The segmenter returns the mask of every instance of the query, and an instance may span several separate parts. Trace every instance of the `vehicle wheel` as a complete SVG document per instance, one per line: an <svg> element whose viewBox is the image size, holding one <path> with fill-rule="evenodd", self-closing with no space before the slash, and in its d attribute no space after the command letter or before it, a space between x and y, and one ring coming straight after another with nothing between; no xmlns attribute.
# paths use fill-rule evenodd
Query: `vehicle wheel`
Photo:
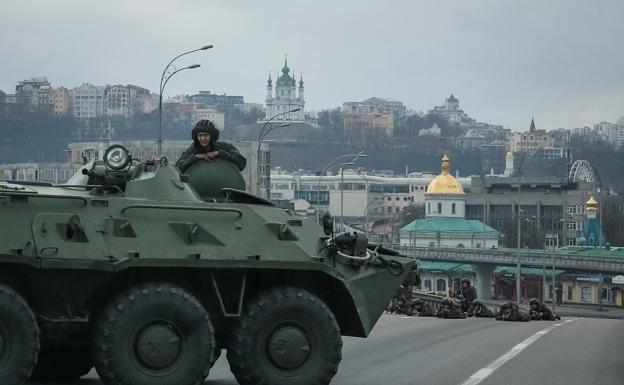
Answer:
<svg viewBox="0 0 624 385"><path fill-rule="evenodd" d="M96 370L104 384L161 385L193 385L201 383L208 374L215 349L215 340L213 327L207 312L200 302L187 290L169 283L158 282L131 288L110 302L100 314L94 340L94 357Z"/></svg>
<svg viewBox="0 0 624 385"><path fill-rule="evenodd" d="M291 287L278 287L261 294L249 303L233 330L227 352L227 358L232 372L241 385L295 385L304 384L327 385L336 373L341 359L342 342L339 327L333 314L326 304L315 295L303 289Z"/></svg>
<svg viewBox="0 0 624 385"><path fill-rule="evenodd" d="M39 354L37 363L30 378L40 381L67 381L76 380L87 374L93 366L93 361L91 352L88 348L70 347L61 347L57 348L42 348Z"/></svg>
<svg viewBox="0 0 624 385"><path fill-rule="evenodd" d="M23 297L10 287L0 284L0 382L4 385L19 385L24 383L29 377L36 363L39 350L39 329L34 314Z"/></svg>

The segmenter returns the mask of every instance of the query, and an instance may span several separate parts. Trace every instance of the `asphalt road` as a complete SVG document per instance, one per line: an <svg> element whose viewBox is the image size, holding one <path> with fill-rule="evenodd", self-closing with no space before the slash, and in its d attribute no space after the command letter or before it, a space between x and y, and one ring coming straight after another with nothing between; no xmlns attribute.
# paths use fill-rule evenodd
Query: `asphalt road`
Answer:
<svg viewBox="0 0 624 385"><path fill-rule="evenodd" d="M345 338L342 363L332 385L455 385L533 385L538 384L561 385L624 385L624 357L622 350L624 339L624 321L610 319L568 318L561 322L535 322L523 323L495 321L491 319L441 320L434 318L411 318L392 315L384 315L368 339ZM215 365L205 385L237 385L223 356ZM94 371L72 385L101 385ZM31 385L45 385L34 381Z"/></svg>

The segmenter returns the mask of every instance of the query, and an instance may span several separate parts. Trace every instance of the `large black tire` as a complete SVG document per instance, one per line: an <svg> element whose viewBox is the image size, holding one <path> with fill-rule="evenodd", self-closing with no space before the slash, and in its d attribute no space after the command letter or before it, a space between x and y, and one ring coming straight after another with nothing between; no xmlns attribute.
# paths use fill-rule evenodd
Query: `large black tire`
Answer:
<svg viewBox="0 0 624 385"><path fill-rule="evenodd" d="M37 364L34 369L31 378L38 381L69 381L76 380L87 374L93 367L93 361L90 349L77 347L60 347L56 348L42 348L39 354Z"/></svg>
<svg viewBox="0 0 624 385"><path fill-rule="evenodd" d="M0 284L0 384L5 385L19 385L24 383L29 377L36 364L39 350L39 329L34 314L22 296L8 286Z"/></svg>
<svg viewBox="0 0 624 385"><path fill-rule="evenodd" d="M94 357L96 369L102 381L108 385L196 385L202 383L208 374L215 349L215 339L213 327L207 312L200 302L188 291L180 287L169 283L158 282L131 288L110 302L100 314L94 340Z"/></svg>
<svg viewBox="0 0 624 385"><path fill-rule="evenodd" d="M241 385L299 385L304 384L327 385L336 373L341 359L342 342L339 327L333 314L326 304L318 297L303 289L292 287L277 287L259 295L249 303L232 332L227 351L227 358L232 372Z"/></svg>

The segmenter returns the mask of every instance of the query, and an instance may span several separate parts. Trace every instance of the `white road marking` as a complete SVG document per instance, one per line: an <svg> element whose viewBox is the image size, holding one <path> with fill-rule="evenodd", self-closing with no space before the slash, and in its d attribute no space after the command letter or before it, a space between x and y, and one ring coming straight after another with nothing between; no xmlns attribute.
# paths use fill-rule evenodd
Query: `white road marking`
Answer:
<svg viewBox="0 0 624 385"><path fill-rule="evenodd" d="M553 325L534 334L520 343L516 345L510 350L485 367L479 370L472 375L464 382L460 385L477 385L493 373L501 366L510 360L537 340L546 334L558 327L573 321L576 319L570 319Z"/></svg>

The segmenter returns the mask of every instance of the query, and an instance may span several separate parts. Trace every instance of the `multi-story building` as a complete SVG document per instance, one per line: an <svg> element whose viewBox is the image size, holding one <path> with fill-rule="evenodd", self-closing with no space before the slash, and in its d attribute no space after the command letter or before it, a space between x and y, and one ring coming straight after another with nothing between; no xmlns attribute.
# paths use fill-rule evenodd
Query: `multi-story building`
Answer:
<svg viewBox="0 0 624 385"><path fill-rule="evenodd" d="M22 108L31 111L40 110L46 112L50 112L51 110L50 96L51 92L51 85L46 77L34 77L32 78L19 81L15 89L15 93L16 103Z"/></svg>
<svg viewBox="0 0 624 385"><path fill-rule="evenodd" d="M403 103L403 102L375 97L372 97L361 102L343 102L343 113L347 115L367 115L371 114L384 115L391 115L395 121L404 118L406 114L406 108Z"/></svg>
<svg viewBox="0 0 624 385"><path fill-rule="evenodd" d="M85 83L80 86L76 87L72 90L73 106L73 116L82 119L89 119L103 116L105 111L104 104L104 99L106 86L95 86L89 83Z"/></svg>
<svg viewBox="0 0 624 385"><path fill-rule="evenodd" d="M139 115L144 113L148 113L154 110L152 102L152 96L149 90L135 85L129 84L126 86L129 92L129 110L130 116Z"/></svg>
<svg viewBox="0 0 624 385"><path fill-rule="evenodd" d="M585 207L587 199L596 191L594 183L570 180L566 177L548 176L525 176L519 177L514 174L510 176L492 175L472 177L470 191L466 196L466 218L484 220L489 225L507 236L504 242L507 247L515 247L518 227L518 215L520 215L522 245L534 248L546 246L555 246L576 245L578 232L585 227Z"/></svg>
<svg viewBox="0 0 624 385"><path fill-rule="evenodd" d="M225 126L225 114L213 108L205 107L207 108L197 108L194 105L191 111L191 120L192 126L200 120L206 119L212 121L218 130L223 130Z"/></svg>
<svg viewBox="0 0 624 385"><path fill-rule="evenodd" d="M237 96L222 94L224 95L213 94L209 91L199 91L198 94L192 95L188 98L191 103L198 104L207 106L224 107L232 107L236 108L243 109L245 104L243 96Z"/></svg>
<svg viewBox="0 0 624 385"><path fill-rule="evenodd" d="M459 108L459 100L451 93L450 97L445 100L445 104L441 106L436 106L431 110L429 112L430 114L440 116L446 118L450 122L456 123L469 122L474 122L474 119L470 118L463 110Z"/></svg>
<svg viewBox="0 0 624 385"><path fill-rule="evenodd" d="M53 114L56 116L66 116L71 114L73 102L72 97L71 91L64 87L59 87L54 90L53 97Z"/></svg>
<svg viewBox="0 0 624 385"><path fill-rule="evenodd" d="M552 148L554 145L553 137L544 130L537 130L533 118L528 132L514 132L510 140L509 147L511 152L524 152L532 154L541 148Z"/></svg>
<svg viewBox="0 0 624 385"><path fill-rule="evenodd" d="M333 216L342 216L358 221L367 216L372 218L384 215L395 215L411 205L422 206L425 201L425 194L428 185L435 176L429 173L410 173L407 177L383 176L368 174L360 170L347 170L339 171L332 175L316 175L301 173L288 173L280 169L274 169L271 174L270 199L274 201L288 201L296 199L304 199L321 212L329 211ZM457 179L468 189L470 177Z"/></svg>
<svg viewBox="0 0 624 385"><path fill-rule="evenodd" d="M619 148L624 142L624 117L622 117L618 123L612 123L604 121L599 123L594 126L594 131L606 140Z"/></svg>
<svg viewBox="0 0 624 385"><path fill-rule="evenodd" d="M273 86L270 74L267 83L266 110L266 120L276 115L284 114L273 120L283 121L294 121L303 122L305 117L304 83L301 76L299 83L298 92L297 94L297 83L295 78L289 74L291 70L288 66L286 59L284 65L281 71L282 75L277 79L275 87L275 93L273 93ZM295 112L288 112L297 109Z"/></svg>
<svg viewBox="0 0 624 385"><path fill-rule="evenodd" d="M130 102L130 90L126 86L120 85L112 85L114 86L107 87L104 94L104 106L106 116L128 117L131 115Z"/></svg>
<svg viewBox="0 0 624 385"><path fill-rule="evenodd" d="M442 136L442 132L440 127L434 122L432 126L428 129L423 129L418 132L419 136L429 136L440 137Z"/></svg>

